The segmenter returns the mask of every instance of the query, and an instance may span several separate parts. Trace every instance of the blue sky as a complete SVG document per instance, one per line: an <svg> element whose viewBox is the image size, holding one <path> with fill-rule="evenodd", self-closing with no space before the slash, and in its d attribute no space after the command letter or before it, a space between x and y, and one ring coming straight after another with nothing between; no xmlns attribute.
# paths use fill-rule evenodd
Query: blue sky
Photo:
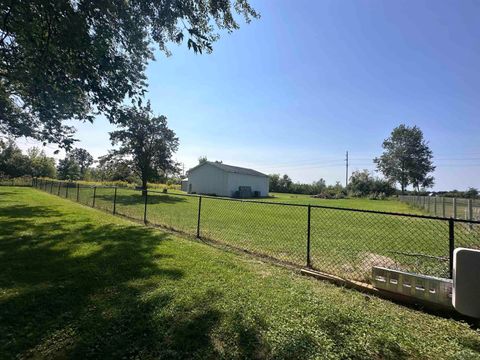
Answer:
<svg viewBox="0 0 480 360"><path fill-rule="evenodd" d="M273 1L250 1L263 17L231 34L222 34L211 55L195 55L184 46L170 45L173 55L167 58L161 52L148 69L149 97L156 113L166 115L180 139L180 149L175 157L188 168L196 164L199 156L205 155L211 160L221 160L226 163L254 168L267 173L287 173L296 181L311 182L322 177L329 183L345 180L344 157L346 149L350 152L351 169L375 169L371 159L381 153L381 144L395 126L403 123L420 126L434 153L436 190L480 186L480 1L294 1ZM108 133L113 128L100 118L94 125L85 124L78 126L79 146L88 149L94 156L105 154L109 148Z"/></svg>

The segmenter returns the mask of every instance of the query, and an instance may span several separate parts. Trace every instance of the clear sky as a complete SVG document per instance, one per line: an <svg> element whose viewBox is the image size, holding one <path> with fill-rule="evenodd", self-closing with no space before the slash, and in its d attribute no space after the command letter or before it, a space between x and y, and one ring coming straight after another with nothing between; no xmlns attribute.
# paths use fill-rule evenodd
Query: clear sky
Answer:
<svg viewBox="0 0 480 360"><path fill-rule="evenodd" d="M434 153L436 190L480 186L480 1L356 1L320 1L302 0L254 1L250 3L262 14L261 18L231 34L222 34L211 55L196 55L184 46L171 45L173 56L167 58L161 52L148 69L149 91L148 96L156 113L166 115L180 139L180 149L176 155L177 160L184 163L186 169L196 164L199 156L206 155L209 160L221 160L228 164L251 167L267 173L288 173L294 181L309 182L322 178L331 183L345 179L344 158L346 149L350 152L351 169L374 169L372 158L381 154L381 144L395 126L402 123L420 126ZM105 120L98 119L94 126L87 124L78 126L79 147L84 147L95 156L105 154L110 147L107 133L113 129Z"/></svg>

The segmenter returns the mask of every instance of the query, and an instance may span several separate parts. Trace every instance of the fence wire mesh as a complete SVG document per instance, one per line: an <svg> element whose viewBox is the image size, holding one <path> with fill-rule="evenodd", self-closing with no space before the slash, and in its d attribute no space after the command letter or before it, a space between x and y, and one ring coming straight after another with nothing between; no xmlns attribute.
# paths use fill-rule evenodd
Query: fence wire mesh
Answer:
<svg viewBox="0 0 480 360"><path fill-rule="evenodd" d="M319 208L312 208L311 248L312 266L319 270L345 278L362 281L369 281L371 276L371 270L374 265L392 269L443 277L449 277L449 233L448 222L435 219L422 218L347 210L338 210Z"/></svg>
<svg viewBox="0 0 480 360"><path fill-rule="evenodd" d="M448 202L441 202L441 217L401 214L310 205L288 204L264 201L241 200L163 192L153 190L143 191L134 189L84 185L75 183L35 179L30 183L40 190L90 206L137 220L182 232L300 267L305 266L346 279L370 282L373 265L409 272L447 278L451 276L451 260L454 246L480 249L480 221L461 220L443 217L444 210L448 215ZM427 201L417 196L412 205L424 207ZM429 202L428 209L440 207Z"/></svg>
<svg viewBox="0 0 480 360"><path fill-rule="evenodd" d="M25 177L9 178L0 177L0 186L10 186L27 187L31 187L32 185L32 181L34 181L31 177L27 176L23 176Z"/></svg>
<svg viewBox="0 0 480 360"><path fill-rule="evenodd" d="M148 190L147 209L147 222L156 225L183 232L192 235L196 235L198 212L198 207L199 197L194 197L186 195L172 193L168 194L157 191Z"/></svg>
<svg viewBox="0 0 480 360"><path fill-rule="evenodd" d="M307 206L285 205L268 203L211 198L205 197L202 201L200 236L209 239L222 242L228 245L297 265L304 265L306 260L305 252L307 229Z"/></svg>

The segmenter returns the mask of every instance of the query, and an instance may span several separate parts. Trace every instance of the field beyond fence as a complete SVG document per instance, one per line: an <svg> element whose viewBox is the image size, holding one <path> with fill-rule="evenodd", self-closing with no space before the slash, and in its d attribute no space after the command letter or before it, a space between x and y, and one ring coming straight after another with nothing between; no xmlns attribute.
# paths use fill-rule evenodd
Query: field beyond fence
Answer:
<svg viewBox="0 0 480 360"><path fill-rule="evenodd" d="M289 204L274 202L231 199L205 196L168 193L152 190L144 192L133 189L101 186L88 186L77 183L33 179L32 185L46 192L106 211L209 240L299 267L308 267L349 280L370 282L372 266L380 266L410 272L447 278L451 276L452 251L456 247L480 248L480 222L475 221L408 214L403 214L313 205Z"/></svg>

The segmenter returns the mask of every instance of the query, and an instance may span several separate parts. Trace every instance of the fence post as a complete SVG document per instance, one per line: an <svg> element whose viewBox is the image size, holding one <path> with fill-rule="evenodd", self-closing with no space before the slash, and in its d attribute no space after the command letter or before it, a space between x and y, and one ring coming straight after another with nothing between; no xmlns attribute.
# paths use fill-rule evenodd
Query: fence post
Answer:
<svg viewBox="0 0 480 360"><path fill-rule="evenodd" d="M51 184L50 189L50 193L53 194L53 186L54 182L52 180L51 182L50 186Z"/></svg>
<svg viewBox="0 0 480 360"><path fill-rule="evenodd" d="M473 220L473 212L472 199L468 199L468 220Z"/></svg>
<svg viewBox="0 0 480 360"><path fill-rule="evenodd" d="M453 278L453 255L455 247L454 228L454 219L450 217L449 222L449 270L450 278Z"/></svg>
<svg viewBox="0 0 480 360"><path fill-rule="evenodd" d="M113 207L113 215L117 214L116 213L116 204L117 192L117 188L115 185L114 192Z"/></svg>
<svg viewBox="0 0 480 360"><path fill-rule="evenodd" d="M445 217L446 215L446 210L445 197L442 197L442 216Z"/></svg>
<svg viewBox="0 0 480 360"><path fill-rule="evenodd" d="M93 200L92 207L95 208L96 192L96 186L94 186L93 191Z"/></svg>
<svg viewBox="0 0 480 360"><path fill-rule="evenodd" d="M311 206L309 203L308 207L307 218L307 255L306 253L307 259L306 257L307 264L307 268L311 268L311 256L310 252L311 232Z"/></svg>
<svg viewBox="0 0 480 360"><path fill-rule="evenodd" d="M60 196L60 191L62 183L63 182L59 182L58 185L57 197L58 196Z"/></svg>
<svg viewBox="0 0 480 360"><path fill-rule="evenodd" d="M434 199L434 216L437 216L437 196L435 196Z"/></svg>
<svg viewBox="0 0 480 360"><path fill-rule="evenodd" d="M76 194L76 202L79 202L79 183L77 183L76 186L76 191L77 189Z"/></svg>
<svg viewBox="0 0 480 360"><path fill-rule="evenodd" d="M201 212L202 196L199 196L198 208L197 225L197 233L196 237L199 238L200 238L200 226L201 216Z"/></svg>
<svg viewBox="0 0 480 360"><path fill-rule="evenodd" d="M66 193L65 198L68 198L69 182L67 182L66 185Z"/></svg>
<svg viewBox="0 0 480 360"><path fill-rule="evenodd" d="M456 200L458 199L454 198L453 199L453 218L456 219L457 217L457 202Z"/></svg>
<svg viewBox="0 0 480 360"><path fill-rule="evenodd" d="M147 189L143 190L145 191L145 195L144 210L144 224L147 224L147 211L148 195L148 191Z"/></svg>
<svg viewBox="0 0 480 360"><path fill-rule="evenodd" d="M468 199L468 220L473 220L473 212L472 199ZM469 229L472 230L473 228L473 227L472 223L469 223Z"/></svg>

